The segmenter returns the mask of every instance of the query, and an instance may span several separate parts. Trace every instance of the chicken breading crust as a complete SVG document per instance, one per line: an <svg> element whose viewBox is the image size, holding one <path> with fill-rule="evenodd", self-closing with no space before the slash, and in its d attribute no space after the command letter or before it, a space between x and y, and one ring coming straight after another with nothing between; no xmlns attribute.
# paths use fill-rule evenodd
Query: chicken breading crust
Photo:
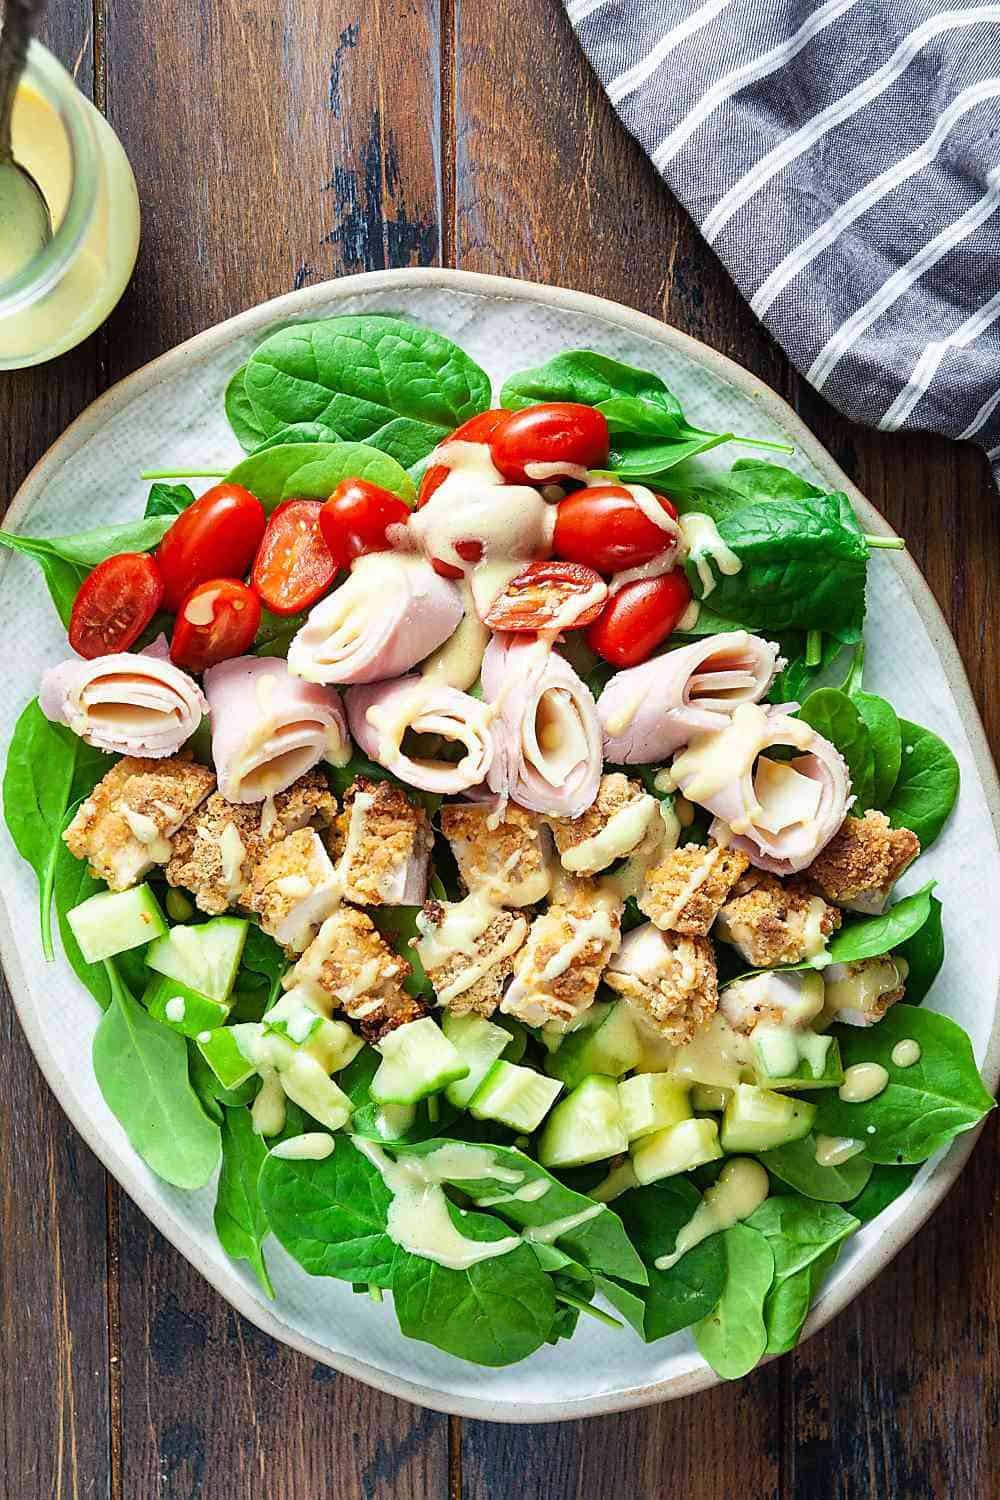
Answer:
<svg viewBox="0 0 1000 1500"><path fill-rule="evenodd" d="M286 986L301 986L334 1009L341 1010L355 1022L368 1040L374 1043L390 1031L426 1013L427 1007L403 988L403 981L410 976L413 967L389 946L366 914L345 904L329 915L286 979Z"/></svg>
<svg viewBox="0 0 1000 1500"><path fill-rule="evenodd" d="M595 881L563 880L558 891L559 898L532 922L527 941L514 960L514 977L500 1008L534 1027L551 1021L566 1024L591 1006L609 959L618 946L623 902Z"/></svg>
<svg viewBox="0 0 1000 1500"><path fill-rule="evenodd" d="M489 1017L498 1007L507 981L513 973L515 955L523 945L528 935L528 921L523 915L497 909L485 929L475 935L468 945L468 950L457 951L427 972L441 1004L457 1015L473 1012ZM444 904L433 901L425 904L421 918L422 930L443 928L449 912Z"/></svg>
<svg viewBox="0 0 1000 1500"><path fill-rule="evenodd" d="M766 968L786 963L797 963L819 951L843 920L839 910L811 892L802 880L783 881L772 875L754 870L737 884L734 895L720 910L714 930L716 936L736 947L749 965Z"/></svg>
<svg viewBox="0 0 1000 1500"><path fill-rule="evenodd" d="M578 874L594 874L631 852L642 839L656 810L655 799L645 792L641 784L620 772L603 775L594 803L576 818L546 818L564 867ZM635 816L621 817L630 808L634 810Z"/></svg>
<svg viewBox="0 0 1000 1500"><path fill-rule="evenodd" d="M494 811L489 805L456 804L444 806L441 811L441 828L452 847L463 883L469 892L484 890L499 904L516 907L536 903L548 895L551 884L551 836L537 815L508 802L502 819L493 828Z"/></svg>
<svg viewBox="0 0 1000 1500"><path fill-rule="evenodd" d="M640 975L615 970L613 958L604 977L604 982L631 1004L637 1007L671 1046L682 1046L691 1040L697 1030L716 1010L718 1003L716 962L711 941L705 936L662 932L663 952L656 974Z"/></svg>
<svg viewBox="0 0 1000 1500"><path fill-rule="evenodd" d="M168 862L177 844L173 841L182 837L184 822L211 793L215 785L215 773L184 755L165 759L124 757L107 772L82 804L62 836L73 856L88 860L93 876L105 880L111 891L123 890L134 884L155 865Z"/></svg>
<svg viewBox="0 0 1000 1500"><path fill-rule="evenodd" d="M715 844L705 846L690 844L668 852L662 860L647 872L644 885L637 899L640 910L659 928L689 935L707 935L719 911L749 864L747 854Z"/></svg>
<svg viewBox="0 0 1000 1500"><path fill-rule="evenodd" d="M834 837L803 874L830 901L840 904L854 901L870 893L888 891L904 870L920 854L920 842L916 835L907 828L891 829L886 814L869 809L861 819L848 816Z"/></svg>
<svg viewBox="0 0 1000 1500"><path fill-rule="evenodd" d="M360 776L351 784L344 797L343 810L331 833L331 849L340 857L345 899L361 905L398 904L409 895L407 886L422 885L421 899L426 890L426 868L433 843L433 833L425 809L410 801L402 787L387 781L374 782ZM418 904L420 898L414 895L402 904Z"/></svg>

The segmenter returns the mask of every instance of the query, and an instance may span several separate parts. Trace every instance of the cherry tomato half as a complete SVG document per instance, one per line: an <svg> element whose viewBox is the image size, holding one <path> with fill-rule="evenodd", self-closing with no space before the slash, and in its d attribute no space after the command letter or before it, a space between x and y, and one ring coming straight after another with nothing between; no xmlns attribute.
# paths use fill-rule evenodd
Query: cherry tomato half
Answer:
<svg viewBox="0 0 1000 1500"><path fill-rule="evenodd" d="M595 571L576 563L553 561L532 562L513 578L493 601L483 619L491 629L499 631L536 631L550 629L576 629L596 621L607 599L607 586Z"/></svg>
<svg viewBox="0 0 1000 1500"><path fill-rule="evenodd" d="M469 419L452 433L444 442L462 441L486 443L500 423L509 417L510 413L504 409L490 409ZM426 470L420 484L417 505L419 509L427 502L448 476L450 470L447 465L439 464L430 467ZM461 576L454 572L450 576Z"/></svg>
<svg viewBox="0 0 1000 1500"><path fill-rule="evenodd" d="M213 578L245 576L258 550L267 522L264 506L252 493L238 484L222 483L209 489L177 517L162 539L156 556L164 582L164 601L167 609L176 612L182 600L196 584Z"/></svg>
<svg viewBox="0 0 1000 1500"><path fill-rule="evenodd" d="M494 465L509 482L524 484L555 482L561 477L581 477L580 471L606 467L609 453L609 433L606 418L594 408L575 403L550 403L529 407L509 414L491 435L490 446ZM544 466L544 473L535 466Z"/></svg>
<svg viewBox="0 0 1000 1500"><path fill-rule="evenodd" d="M616 483L580 489L558 503L552 551L558 557L584 564L602 573L610 574L644 564L678 543L676 536L648 518L627 488ZM677 513L670 500L658 493L655 497L668 517L675 519Z"/></svg>
<svg viewBox="0 0 1000 1500"><path fill-rule="evenodd" d="M324 503L317 500L293 499L279 505L271 515L253 567L251 583L268 610L280 615L291 615L308 608L330 588L337 570L337 562L324 539L319 520Z"/></svg>
<svg viewBox="0 0 1000 1500"><path fill-rule="evenodd" d="M240 580L221 578L202 582L182 601L175 624L170 650L171 661L186 670L197 673L224 660L244 655L252 644L260 624L261 606L257 595Z"/></svg>
<svg viewBox="0 0 1000 1500"><path fill-rule="evenodd" d="M587 632L587 643L603 658L616 666L630 667L645 661L672 632L691 599L691 592L683 570L679 569L660 576L627 584L608 601L600 616Z"/></svg>
<svg viewBox="0 0 1000 1500"><path fill-rule="evenodd" d="M341 482L327 501L322 505L319 516L320 531L338 568L347 568L355 558L364 554L391 549L392 544L386 537L387 527L394 525L406 525L411 512L402 500L387 490L361 479L350 478Z"/></svg>
<svg viewBox="0 0 1000 1500"><path fill-rule="evenodd" d="M127 651L144 630L163 600L164 588L160 571L153 557L143 553L123 553L111 557L98 564L82 583L73 605L68 634L71 647L83 658L92 659L110 653Z"/></svg>

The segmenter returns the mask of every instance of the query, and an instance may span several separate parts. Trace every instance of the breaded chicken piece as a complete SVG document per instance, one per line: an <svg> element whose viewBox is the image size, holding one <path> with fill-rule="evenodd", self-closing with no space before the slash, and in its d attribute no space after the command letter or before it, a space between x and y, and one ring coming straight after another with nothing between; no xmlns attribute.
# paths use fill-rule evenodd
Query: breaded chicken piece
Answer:
<svg viewBox="0 0 1000 1500"><path fill-rule="evenodd" d="M270 847L252 869L249 888L244 897L245 906L260 916L262 929L289 951L300 954L313 939L316 930L336 908L340 900L340 883L337 873L319 836L314 830L307 828L293 832Z"/></svg>
<svg viewBox="0 0 1000 1500"><path fill-rule="evenodd" d="M343 904L324 921L319 931L284 981L287 987L302 986L327 1012L338 1009L357 1022L367 1039L373 1043L393 1029L426 1013L426 1007L403 989L403 982L412 972L411 965L391 948L365 913Z"/></svg>
<svg viewBox="0 0 1000 1500"><path fill-rule="evenodd" d="M797 962L821 952L830 936L841 924L841 912L813 894L803 882L794 879L784 883L773 875L753 871L736 886L736 894L721 908L714 927L714 935L735 947L750 966L761 968Z"/></svg>
<svg viewBox="0 0 1000 1500"><path fill-rule="evenodd" d="M336 843L345 899L361 905L421 905L426 896L429 863L433 842L433 833L425 810L409 800L402 788L387 781L377 782L358 777L345 794L343 810L336 824Z"/></svg>
<svg viewBox="0 0 1000 1500"><path fill-rule="evenodd" d="M604 974L604 982L642 1013L664 1039L674 1046L684 1046L717 1008L718 1000L716 965L711 940L701 935L688 936L675 932L662 932L649 923L629 932Z"/></svg>
<svg viewBox="0 0 1000 1500"><path fill-rule="evenodd" d="M893 885L906 868L920 853L919 838L909 829L891 829L885 813L870 810L860 819L848 816L832 839L804 873L804 877L827 899L846 908L872 914L881 913L888 901Z"/></svg>
<svg viewBox="0 0 1000 1500"><path fill-rule="evenodd" d="M493 814L489 805L445 805L441 811L441 827L452 848L465 888L471 892L485 890L497 904L515 907L533 904L547 897L551 884L553 863L550 834L537 815L508 802L503 818L495 828L489 825Z"/></svg>
<svg viewBox="0 0 1000 1500"><path fill-rule="evenodd" d="M644 791L640 783L619 772L602 776L596 799L584 813L573 819L547 818L563 868L576 875L595 874L633 851L643 839L657 810L656 799Z"/></svg>
<svg viewBox="0 0 1000 1500"><path fill-rule="evenodd" d="M172 840L191 813L211 794L215 786L214 772L188 758L180 756L167 759L122 758L101 780L80 807L62 836L71 852L78 859L88 859L92 873L114 891L125 890L140 881L154 865L166 864L174 851Z"/></svg>
<svg viewBox="0 0 1000 1500"><path fill-rule="evenodd" d="M501 1010L534 1027L553 1022L566 1025L591 1005L608 961L619 945L623 901L597 881L562 878L546 911L533 920L526 942L514 960L514 976L501 1004Z"/></svg>
<svg viewBox="0 0 1000 1500"><path fill-rule="evenodd" d="M669 851L660 862L648 870L644 885L637 898L639 908L658 928L693 935L707 935L721 908L749 864L748 857L739 851L711 843L707 846L691 844Z"/></svg>
<svg viewBox="0 0 1000 1500"><path fill-rule="evenodd" d="M888 954L852 963L829 965L823 972L825 992L823 1019L828 1023L836 1022L857 1027L870 1027L882 1019L890 1007L903 998L908 968L907 961L900 955Z"/></svg>
<svg viewBox="0 0 1000 1500"><path fill-rule="evenodd" d="M191 891L199 909L211 915L222 913L244 896L252 871L269 848L293 832L306 827L326 828L337 813L337 804L320 772L310 772L274 798L273 804L232 804L216 791L184 826L174 840L174 852L166 871L168 883Z"/></svg>
<svg viewBox="0 0 1000 1500"><path fill-rule="evenodd" d="M458 903L428 902L416 921L421 934L415 948L433 985L439 1002L457 1015L475 1011L487 1017L495 1012L514 966L514 957L528 936L528 920L524 915L496 908L483 893L475 893Z"/></svg>

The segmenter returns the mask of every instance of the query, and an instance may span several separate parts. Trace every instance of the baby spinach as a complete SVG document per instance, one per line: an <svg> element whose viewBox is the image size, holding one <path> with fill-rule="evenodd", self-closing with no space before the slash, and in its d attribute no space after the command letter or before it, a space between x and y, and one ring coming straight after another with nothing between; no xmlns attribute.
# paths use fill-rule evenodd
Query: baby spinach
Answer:
<svg viewBox="0 0 1000 1500"><path fill-rule="evenodd" d="M837 1243L820 1253L800 1270L791 1274L773 1288L767 1299L764 1312L767 1331L766 1354L784 1354L797 1345L806 1318L823 1280L838 1258L841 1246Z"/></svg>
<svg viewBox="0 0 1000 1500"><path fill-rule="evenodd" d="M841 690L849 696L868 729L874 756L874 766L872 806L883 810L892 792L899 773L902 749L900 723L894 708L885 698L863 691L864 644L859 642L854 651L850 670Z"/></svg>
<svg viewBox="0 0 1000 1500"><path fill-rule="evenodd" d="M857 1198L850 1200L846 1206L851 1215L863 1223L873 1220L906 1191L912 1182L918 1169L917 1165L906 1166L877 1164L873 1168L870 1179Z"/></svg>
<svg viewBox="0 0 1000 1500"><path fill-rule="evenodd" d="M907 960L908 968L906 980L906 1001L912 1005L919 1005L926 996L943 964L945 950L942 917L942 904L933 893L930 897L930 909L927 919L912 936L898 946L897 953Z"/></svg>
<svg viewBox="0 0 1000 1500"><path fill-rule="evenodd" d="M235 387L226 408L268 436L292 422L323 422L349 441L392 452L406 466L428 453L458 425L490 406L490 379L471 358L449 340L425 328L390 317L365 315L333 318L281 328L259 345L244 368L242 387ZM243 405L244 398L252 409L252 425Z"/></svg>
<svg viewBox="0 0 1000 1500"><path fill-rule="evenodd" d="M173 519L168 515L152 515L138 521L96 528L87 532L52 538L38 538L0 531L0 545L33 558L39 565L45 578L50 595L64 626L68 627L75 598L83 581L98 563L122 551L145 552L156 547Z"/></svg>
<svg viewBox="0 0 1000 1500"><path fill-rule="evenodd" d="M52 870L52 889L61 942L66 957L77 976L97 1001L102 1010L106 1010L112 999L110 984L103 963L89 963L83 956L68 921L68 912L93 895L106 889L104 882L91 876L86 860L76 860L60 838L56 850Z"/></svg>
<svg viewBox="0 0 1000 1500"><path fill-rule="evenodd" d="M727 1230L720 1236L727 1258L727 1280L721 1297L713 1312L693 1326L695 1341L702 1356L723 1379L739 1379L755 1366L766 1350L767 1331L764 1319L765 1301L774 1277L775 1263L770 1245L763 1235L741 1223Z"/></svg>
<svg viewBox="0 0 1000 1500"><path fill-rule="evenodd" d="M818 659L812 659L809 654L809 632L785 632L780 637L781 654L788 664L776 675L766 700L775 704L802 702L815 679L829 669L844 648L841 641L820 632L819 653Z"/></svg>
<svg viewBox="0 0 1000 1500"><path fill-rule="evenodd" d="M648 1343L687 1327L712 1312L722 1295L726 1279L726 1256L722 1238L716 1233L685 1253L677 1263L665 1271L655 1267L656 1258L673 1253L678 1232L691 1219L701 1200L697 1189L681 1176L625 1193L615 1202L624 1228L643 1261L648 1275L648 1287L623 1286L611 1277L598 1278L603 1293Z"/></svg>
<svg viewBox="0 0 1000 1500"><path fill-rule="evenodd" d="M816 1159L816 1136L812 1133L796 1142L760 1153L758 1158L773 1177L810 1199L825 1203L844 1203L856 1198L865 1186L872 1172L872 1163L860 1154L834 1166L821 1166Z"/></svg>
<svg viewBox="0 0 1000 1500"><path fill-rule="evenodd" d="M414 486L408 474L391 456L369 445L352 442L337 443L294 443L265 449L244 459L228 473L227 481L243 485L259 498L269 510L285 500L293 498L326 499L343 479L353 477L365 479L393 492L409 503L415 499Z"/></svg>
<svg viewBox="0 0 1000 1500"><path fill-rule="evenodd" d="M902 752L900 770L891 795L884 808L892 826L909 828L918 836L923 852L937 839L958 798L960 779L958 762L949 747L933 732L901 718Z"/></svg>
<svg viewBox="0 0 1000 1500"><path fill-rule="evenodd" d="M252 451L258 453L273 447L296 443L316 443L333 444L340 441L340 435L331 427L324 423L312 422L296 422L283 427L257 445Z"/></svg>
<svg viewBox="0 0 1000 1500"><path fill-rule="evenodd" d="M874 800L875 758L870 732L856 705L846 693L833 688L821 688L809 694L800 707L799 716L823 737L831 742L844 758L850 775L852 788L856 801L851 811L859 814L872 805Z"/></svg>
<svg viewBox="0 0 1000 1500"><path fill-rule="evenodd" d="M817 1131L866 1141L866 1155L873 1161L891 1165L921 1162L962 1133L976 1126L995 1105L982 1082L967 1034L952 1020L943 1015L901 1003L894 1006L877 1026L867 1028L835 1027L845 1069L860 1063L876 1062L886 1069L890 1078L884 1090L869 1101L847 1104L835 1090L824 1090L818 1100ZM922 1050L918 1062L903 1068L892 1061L892 1049L902 1040L915 1040Z"/></svg>
<svg viewBox="0 0 1000 1500"><path fill-rule="evenodd" d="M221 1131L222 1161L214 1213L214 1226L223 1249L234 1259L248 1261L268 1297L273 1299L274 1293L263 1256L262 1243L269 1230L267 1216L260 1201L258 1182L261 1168L268 1155L268 1143L254 1131L250 1110L244 1108L224 1109Z"/></svg>
<svg viewBox="0 0 1000 1500"><path fill-rule="evenodd" d="M337 1076L337 1084L349 1097L354 1107L350 1124L351 1133L391 1146L395 1151L399 1145L426 1141L440 1136L454 1124L461 1112L440 1095L418 1103L408 1124L405 1114L393 1121L392 1113L371 1099L370 1085L381 1061L380 1055L372 1046L365 1046ZM463 1135L469 1122L467 1117L462 1116ZM430 1117L431 1108L435 1110L434 1119Z"/></svg>
<svg viewBox="0 0 1000 1500"><path fill-rule="evenodd" d="M237 987L247 975L253 975L266 982L269 994L269 1003L273 1004L281 991L281 982L289 967L289 962L282 948L254 922L248 928L246 941L241 958L240 970L237 979Z"/></svg>
<svg viewBox="0 0 1000 1500"><path fill-rule="evenodd" d="M95 1077L105 1101L125 1131L132 1146L158 1176L178 1188L193 1189L206 1185L219 1162L221 1140L219 1126L208 1118L189 1082L186 1041L179 1033L151 1018L122 982L113 961L105 961L112 998L94 1036L92 1056Z"/></svg>
<svg viewBox="0 0 1000 1500"><path fill-rule="evenodd" d="M237 370L228 382L224 399L226 414L237 440L246 451L251 451L267 438L267 434L255 412L246 390L245 381L247 366L243 365Z"/></svg>
<svg viewBox="0 0 1000 1500"><path fill-rule="evenodd" d="M431 1005L437 1004L435 992L413 943L420 935L416 919L422 910L421 906L380 906L372 909L371 918L378 931L386 938L395 951L410 964L412 972L402 984L409 994L427 999Z"/></svg>
<svg viewBox="0 0 1000 1500"><path fill-rule="evenodd" d="M222 1125L225 1107L236 1108L251 1103L260 1086L260 1079L256 1074L235 1089L229 1090L223 1086L199 1050L194 1038L187 1038L189 1071L191 1085L209 1117Z"/></svg>
<svg viewBox="0 0 1000 1500"><path fill-rule="evenodd" d="M145 509L145 517L168 516L172 519L189 507L195 500L194 492L185 484L173 485L160 481L152 483Z"/></svg>
<svg viewBox="0 0 1000 1500"><path fill-rule="evenodd" d="M795 1345L814 1293L815 1283L835 1258L843 1241L860 1228L860 1221L836 1205L793 1196L769 1197L746 1221L747 1226L765 1237L774 1256L774 1278L764 1306L768 1353L784 1352Z"/></svg>
<svg viewBox="0 0 1000 1500"><path fill-rule="evenodd" d="M830 963L851 963L882 955L898 948L919 933L931 916L932 891L936 882L930 881L918 891L894 904L883 914L860 918L841 928L830 941L828 950Z"/></svg>

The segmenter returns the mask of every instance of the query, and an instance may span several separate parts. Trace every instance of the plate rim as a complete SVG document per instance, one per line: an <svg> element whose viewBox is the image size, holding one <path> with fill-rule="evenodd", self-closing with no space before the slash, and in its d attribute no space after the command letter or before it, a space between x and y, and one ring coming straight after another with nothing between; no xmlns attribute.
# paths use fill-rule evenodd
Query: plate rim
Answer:
<svg viewBox="0 0 1000 1500"><path fill-rule="evenodd" d="M754 400L788 434L832 487L847 492L867 531L893 536L893 529L836 462L791 406L761 379L712 347L649 315L601 296L544 283L447 268L425 267L359 273L300 288L244 310L178 344L126 376L89 404L30 470L8 506L5 523L15 529L54 468L70 458L113 411L169 373L239 334L251 333L277 320L315 316L313 309L361 293L392 288L436 288L480 298L533 302L589 315L675 349ZM687 1396L722 1382L708 1366L615 1393L535 1404L529 1411L474 1395L451 1395L330 1350L288 1326L271 1307L260 1304L235 1268L205 1268L198 1248L168 1209L160 1206L137 1176L137 1164L108 1144L68 1093L64 1076L30 1010L20 957L5 901L0 892L0 957L18 1017L34 1056L62 1111L103 1165L162 1234L226 1301L264 1332L313 1359L391 1395L439 1412L505 1423L561 1421L614 1413ZM815 1302L803 1331L803 1340L819 1330L875 1279L931 1215L955 1181L982 1130L982 1125L960 1136L915 1191L913 1201L866 1258L837 1289ZM1000 846L1000 782L961 656L938 603L908 550L889 554L942 662L948 687L961 711L997 841ZM1000 992L981 1070L993 1094L1000 1074Z"/></svg>

